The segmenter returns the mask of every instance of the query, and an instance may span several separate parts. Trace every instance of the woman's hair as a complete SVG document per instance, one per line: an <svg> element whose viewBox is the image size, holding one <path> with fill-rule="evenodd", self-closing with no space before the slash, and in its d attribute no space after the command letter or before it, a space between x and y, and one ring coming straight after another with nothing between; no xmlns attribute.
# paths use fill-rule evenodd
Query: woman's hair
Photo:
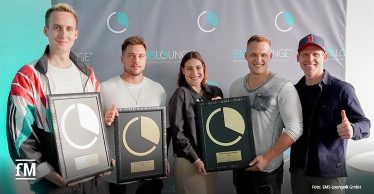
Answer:
<svg viewBox="0 0 374 194"><path fill-rule="evenodd" d="M188 60L192 59L196 59L200 61L201 62L203 67L203 71L204 77L201 83L201 85L202 87L207 85L207 80L206 65L200 53L196 51L191 51L187 53L183 56L183 57L180 64L180 67L178 75L178 79L177 83L178 87L180 87L184 85L188 85L182 70L185 66L185 64Z"/></svg>

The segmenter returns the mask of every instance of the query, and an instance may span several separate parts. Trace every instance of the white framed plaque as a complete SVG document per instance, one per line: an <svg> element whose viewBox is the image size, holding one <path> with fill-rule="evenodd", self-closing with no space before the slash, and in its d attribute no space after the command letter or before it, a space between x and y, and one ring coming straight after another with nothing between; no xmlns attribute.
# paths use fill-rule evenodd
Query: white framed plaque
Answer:
<svg viewBox="0 0 374 194"><path fill-rule="evenodd" d="M112 170L112 169L108 152L108 147L104 130L104 125L101 107L101 103L99 93L93 93L62 94L50 95L48 96L48 100L50 107L58 157L59 168L59 172L65 179L68 183L80 180L100 174Z"/></svg>
<svg viewBox="0 0 374 194"><path fill-rule="evenodd" d="M116 166L111 176L115 176L114 182L121 183L146 179L166 176L167 149L166 138L166 107L136 107L132 108L118 108L119 116L115 118L113 135L114 141L114 152L116 160Z"/></svg>

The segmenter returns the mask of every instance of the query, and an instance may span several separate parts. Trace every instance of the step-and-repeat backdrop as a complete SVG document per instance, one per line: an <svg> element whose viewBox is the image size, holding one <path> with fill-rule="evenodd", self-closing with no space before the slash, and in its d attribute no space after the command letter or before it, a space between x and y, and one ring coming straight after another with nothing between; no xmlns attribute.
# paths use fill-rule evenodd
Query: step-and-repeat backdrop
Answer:
<svg viewBox="0 0 374 194"><path fill-rule="evenodd" d="M296 60L298 40L308 34L313 33L324 37L329 58L324 67L339 78L345 79L345 49L347 0L336 0L332 1L320 0L197 0L94 0L51 0L52 4L63 2L71 4L77 11L79 16L79 35L73 50L82 60L92 65L99 79L103 81L122 73L122 65L120 59L122 42L128 37L134 35L140 35L145 38L147 45L147 63L145 72L146 76L162 84L166 90L169 97L176 88L176 80L180 61L184 54L192 50L197 50L202 54L207 64L209 82L221 87L227 97L230 85L236 79L248 73L248 68L244 56L247 39L254 34L264 35L271 38L273 57L270 67L273 72L281 75L295 83L300 79L303 74ZM234 193L230 171L218 173L217 194ZM172 174L165 180L164 193L176 193ZM17 180L14 184L14 190L20 190L20 187L25 187L21 193L27 193L28 188L26 180L23 184ZM289 193L289 174L285 173L284 179L285 193ZM286 166L288 162L288 152L284 156ZM174 161L169 153L170 163ZM17 6L17 10L26 8ZM20 29L14 33L23 33ZM24 39L30 39L26 33ZM44 17L40 17L40 21L44 21ZM31 4L35 6L32 2L24 1Z"/></svg>
<svg viewBox="0 0 374 194"><path fill-rule="evenodd" d="M58 0L51 3L66 2L74 6L79 15L79 36L73 50L85 61L93 66L98 77L103 81L122 72L122 66L120 59L122 41L132 35L140 35L145 38L147 45L147 63L145 73L148 77L162 84L170 97L176 86L176 80L180 62L184 54L192 50L197 50L202 54L207 65L209 83L219 85L227 96L230 85L233 81L249 72L244 56L247 39L254 34L264 35L271 38L273 57L270 67L273 72L281 75L296 83L303 74L296 60L298 41L307 34L313 33L324 37L329 58L325 66L332 74L343 79L345 75L345 49L347 0L328 1L322 0L265 0L261 1L257 0L166 0L159 1L139 0L113 0L109 1L95 0L70 0L64 1ZM232 184L231 171L219 173L217 193L235 193ZM164 193L176 193L172 174L165 182ZM285 192L289 193L288 172L285 176ZM285 154L286 167L289 155ZM171 164L174 159L170 158Z"/></svg>
<svg viewBox="0 0 374 194"><path fill-rule="evenodd" d="M231 1L225 0L164 0L160 1L138 0L113 0L109 1L95 0L56 0L51 3L64 2L72 4L79 14L79 36L73 50L84 60L94 66L98 78L103 81L122 72L122 66L120 62L121 46L124 39L132 35L140 35L144 37L147 44L147 57L146 76L159 82L163 85L170 96L176 87L176 78L179 67L180 60L187 51L196 50L201 52L207 64L209 82L221 86L226 95L231 84L235 79L248 73L248 68L244 56L247 41L250 36L257 34L268 36L272 42L273 59L271 65L272 71L286 77L295 83L303 75L296 60L298 41L307 34L313 33L324 37L329 57L326 67L332 74L344 79L345 62L346 12L347 4L346 0L327 1L323 0L279 0L235 0Z"/></svg>

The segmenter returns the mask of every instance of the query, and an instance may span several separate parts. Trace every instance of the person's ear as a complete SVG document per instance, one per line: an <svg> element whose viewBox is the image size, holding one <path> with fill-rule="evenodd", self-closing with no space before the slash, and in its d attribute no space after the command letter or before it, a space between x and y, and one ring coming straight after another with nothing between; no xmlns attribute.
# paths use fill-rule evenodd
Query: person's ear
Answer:
<svg viewBox="0 0 374 194"><path fill-rule="evenodd" d="M328 56L326 52L324 52L324 60L325 62L328 58Z"/></svg>
<svg viewBox="0 0 374 194"><path fill-rule="evenodd" d="M75 31L75 36L74 40L76 40L78 37L78 30Z"/></svg>
<svg viewBox="0 0 374 194"><path fill-rule="evenodd" d="M49 30L47 26L44 26L43 31L44 35L48 37L48 30Z"/></svg>
<svg viewBox="0 0 374 194"><path fill-rule="evenodd" d="M244 57L247 62L248 60L248 55L247 50L244 54Z"/></svg>

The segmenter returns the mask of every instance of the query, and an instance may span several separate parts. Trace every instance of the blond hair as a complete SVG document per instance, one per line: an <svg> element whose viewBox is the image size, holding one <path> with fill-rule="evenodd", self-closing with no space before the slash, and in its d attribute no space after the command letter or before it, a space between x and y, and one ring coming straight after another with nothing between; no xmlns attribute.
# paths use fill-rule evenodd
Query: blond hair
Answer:
<svg viewBox="0 0 374 194"><path fill-rule="evenodd" d="M249 38L247 42L247 46L252 42L266 42L270 45L268 46L271 46L271 42L270 39L265 36L259 35L253 35L253 36Z"/></svg>
<svg viewBox="0 0 374 194"><path fill-rule="evenodd" d="M45 16L45 26L49 27L48 26L49 18L53 11L59 11L71 13L74 17L76 22L77 27L78 25L78 17L76 12L72 6L68 4L64 3L58 3L54 5L47 10Z"/></svg>

